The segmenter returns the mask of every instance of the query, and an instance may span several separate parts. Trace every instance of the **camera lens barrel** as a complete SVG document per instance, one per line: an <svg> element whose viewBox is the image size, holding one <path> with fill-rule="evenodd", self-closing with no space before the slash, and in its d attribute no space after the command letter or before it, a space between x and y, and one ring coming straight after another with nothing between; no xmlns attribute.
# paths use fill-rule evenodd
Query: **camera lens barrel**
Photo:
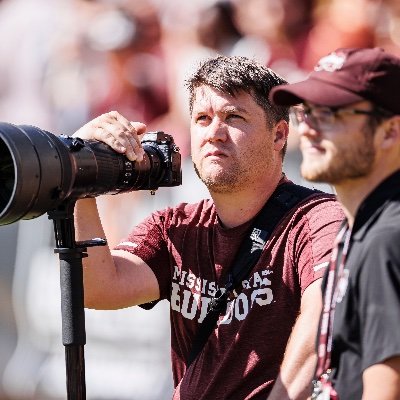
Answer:
<svg viewBox="0 0 400 400"><path fill-rule="evenodd" d="M0 213L0 223L5 224L15 222L28 214L31 219L43 214L41 210L51 209L55 206L58 199L52 191L60 189L63 183L63 174L64 170L61 165L61 159L58 147L44 131L37 129L33 138L26 132L30 130L23 126L16 128L9 124L0 124L0 190L1 194ZM39 154L46 154L46 157L40 157Z"/></svg>
<svg viewBox="0 0 400 400"><path fill-rule="evenodd" d="M102 194L114 194L136 190L155 190L161 186L175 186L181 184L181 161L179 151L170 135L161 132L149 133L144 136L142 143L145 153L143 162L138 163L128 160L125 156L115 152L106 144L96 141L89 141L62 135L58 136L36 127L23 125L14 125L7 123L0 123L0 225L10 224L22 219L33 219L55 208L65 201L72 201L86 197L95 197Z"/></svg>

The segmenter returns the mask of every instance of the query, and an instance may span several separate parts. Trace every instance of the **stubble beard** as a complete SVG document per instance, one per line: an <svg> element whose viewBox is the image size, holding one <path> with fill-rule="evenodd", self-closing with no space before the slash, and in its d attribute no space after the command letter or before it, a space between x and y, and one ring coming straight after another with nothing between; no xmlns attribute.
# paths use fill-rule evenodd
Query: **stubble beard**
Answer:
<svg viewBox="0 0 400 400"><path fill-rule="evenodd" d="M375 159L375 150L373 144L373 134L367 126L361 131L365 140L361 143L356 143L354 147L348 147L339 149L333 157L322 164L315 161L307 161L304 157L301 167L301 174L307 181L326 183L334 185L347 180L352 180L368 176L373 168L373 163Z"/></svg>
<svg viewBox="0 0 400 400"><path fill-rule="evenodd" d="M236 166L231 167L229 171L220 171L219 173L209 174L202 174L199 169L193 161L193 165L196 173L199 178L205 185L211 193L227 194L234 192L241 187L240 181L241 173L240 169Z"/></svg>
<svg viewBox="0 0 400 400"><path fill-rule="evenodd" d="M212 168L208 165L204 166L195 163L192 158L195 171L197 175L206 186L211 193L222 194L233 194L247 189L252 186L257 185L261 179L260 174L269 174L274 168L274 163L273 154L271 148L272 144L264 143L262 145L254 146L247 149L238 156L231 159L228 165L222 165Z"/></svg>

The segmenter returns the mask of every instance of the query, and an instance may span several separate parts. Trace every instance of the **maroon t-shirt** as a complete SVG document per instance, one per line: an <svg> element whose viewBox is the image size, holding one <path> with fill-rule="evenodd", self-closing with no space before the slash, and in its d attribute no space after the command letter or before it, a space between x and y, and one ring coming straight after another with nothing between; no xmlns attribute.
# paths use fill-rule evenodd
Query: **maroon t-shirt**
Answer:
<svg viewBox="0 0 400 400"><path fill-rule="evenodd" d="M322 194L302 203L279 223L272 234L257 264L253 269L248 279L242 282L242 288L228 305L226 314L222 316L201 353L187 370L185 361L190 352L197 329L205 317L208 304L218 288L224 286L227 272L241 242L252 222L230 229L225 229L220 225L213 202L208 199L195 204L182 204L153 214L133 230L127 239L116 247L137 254L147 263L156 275L160 289L160 299L168 299L170 303L172 368L175 386L174 399L266 399L278 374L288 339L299 312L302 293L311 283L322 276L328 262L333 242L343 215L340 207L331 195Z"/></svg>

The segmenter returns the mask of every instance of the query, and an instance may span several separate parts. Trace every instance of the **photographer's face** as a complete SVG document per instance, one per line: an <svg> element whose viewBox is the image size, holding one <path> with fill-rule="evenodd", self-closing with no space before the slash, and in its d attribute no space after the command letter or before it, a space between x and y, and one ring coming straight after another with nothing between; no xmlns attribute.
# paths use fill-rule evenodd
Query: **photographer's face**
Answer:
<svg viewBox="0 0 400 400"><path fill-rule="evenodd" d="M212 193L230 193L248 188L259 184L262 180L266 179L280 167L282 162L280 152L287 137L276 140L275 130L267 128L265 112L247 92L240 92L234 97L220 92L207 86L200 86L196 90L191 119L191 145L192 159L198 175Z"/></svg>

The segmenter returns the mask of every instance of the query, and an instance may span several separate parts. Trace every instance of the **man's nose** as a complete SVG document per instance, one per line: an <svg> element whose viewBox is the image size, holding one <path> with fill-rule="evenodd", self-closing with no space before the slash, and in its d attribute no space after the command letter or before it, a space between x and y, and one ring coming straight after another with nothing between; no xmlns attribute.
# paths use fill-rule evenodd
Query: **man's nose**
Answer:
<svg viewBox="0 0 400 400"><path fill-rule="evenodd" d="M214 118L207 128L206 135L206 141L211 142L221 141L225 141L227 137L227 128L225 124L220 119L216 118Z"/></svg>
<svg viewBox="0 0 400 400"><path fill-rule="evenodd" d="M312 136L314 137L319 135L319 133L310 123L305 121L301 121L297 126L296 128L296 132L301 136Z"/></svg>

